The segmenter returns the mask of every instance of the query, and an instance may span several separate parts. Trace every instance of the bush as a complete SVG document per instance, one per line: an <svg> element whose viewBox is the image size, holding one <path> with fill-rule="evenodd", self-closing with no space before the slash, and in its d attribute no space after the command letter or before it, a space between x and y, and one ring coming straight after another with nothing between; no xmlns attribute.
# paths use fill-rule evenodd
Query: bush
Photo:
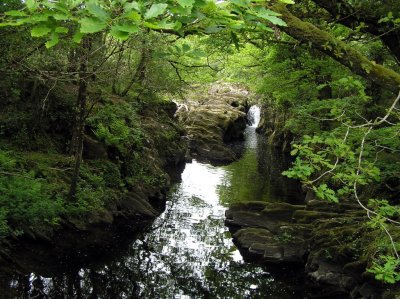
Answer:
<svg viewBox="0 0 400 299"><path fill-rule="evenodd" d="M88 123L93 129L94 134L107 145L117 148L120 153L127 154L132 149L140 149L142 146L143 134L140 128L140 120L132 106L126 103L119 103L115 105L111 103L105 105L94 115L88 119Z"/></svg>

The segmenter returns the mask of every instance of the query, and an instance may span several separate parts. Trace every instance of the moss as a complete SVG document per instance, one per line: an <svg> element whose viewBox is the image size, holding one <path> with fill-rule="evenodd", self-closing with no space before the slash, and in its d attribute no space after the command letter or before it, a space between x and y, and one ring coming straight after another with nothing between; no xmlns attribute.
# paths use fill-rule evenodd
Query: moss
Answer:
<svg viewBox="0 0 400 299"><path fill-rule="evenodd" d="M296 223L311 223L318 220L323 219L330 219L335 218L339 216L340 215L336 213L322 212L318 211L300 210L296 210L293 215L293 218Z"/></svg>
<svg viewBox="0 0 400 299"><path fill-rule="evenodd" d="M267 202L257 201L247 201L245 202L237 202L231 205L229 209L231 211L243 211L256 212L260 212L265 209L265 208L268 204Z"/></svg>
<svg viewBox="0 0 400 299"><path fill-rule="evenodd" d="M291 222L293 217L294 212L298 210L302 210L306 207L302 205L293 205L285 203L274 203L272 204L268 204L265 208L261 213L264 216L268 217L269 219L288 222Z"/></svg>
<svg viewBox="0 0 400 299"><path fill-rule="evenodd" d="M267 244L274 243L274 236L268 230L260 228L244 228L246 229L241 229L234 234L234 238L238 240L242 247L247 248L251 247L253 244L258 243L262 243Z"/></svg>

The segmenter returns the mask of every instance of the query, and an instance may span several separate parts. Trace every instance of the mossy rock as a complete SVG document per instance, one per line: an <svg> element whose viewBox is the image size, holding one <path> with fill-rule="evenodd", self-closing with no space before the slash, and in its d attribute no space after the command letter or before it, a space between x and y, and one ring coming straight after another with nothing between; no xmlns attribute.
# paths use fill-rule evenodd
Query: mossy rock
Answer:
<svg viewBox="0 0 400 299"><path fill-rule="evenodd" d="M248 95L241 92L232 92L232 87L219 89L212 86L207 94L202 90L194 91L189 96L192 100L187 103L188 110L180 109L177 114L181 123L185 128L190 141L190 149L192 153L198 159L216 164L227 163L235 161L237 157L234 153L225 143L242 138L244 130L246 126L246 113L242 110L247 104ZM229 89L229 93L224 91ZM235 105L230 104L235 101Z"/></svg>
<svg viewBox="0 0 400 299"><path fill-rule="evenodd" d="M316 211L302 210L296 210L293 215L293 218L294 222L299 223L303 223L308 224L321 219L331 219L339 217L340 214L335 213L323 212Z"/></svg>
<svg viewBox="0 0 400 299"><path fill-rule="evenodd" d="M293 205L286 203L269 203L261 212L261 214L266 217L273 220L279 221L292 222L293 215L295 211L300 210L304 210L305 206L301 205Z"/></svg>

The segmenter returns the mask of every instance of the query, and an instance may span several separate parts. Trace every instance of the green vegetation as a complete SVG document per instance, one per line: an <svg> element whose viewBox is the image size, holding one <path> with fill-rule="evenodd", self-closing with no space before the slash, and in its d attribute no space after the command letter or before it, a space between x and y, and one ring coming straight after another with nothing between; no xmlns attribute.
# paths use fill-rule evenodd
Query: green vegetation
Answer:
<svg viewBox="0 0 400 299"><path fill-rule="evenodd" d="M162 185L166 180L160 159L169 160L183 133L164 116L151 110L154 105L168 109L166 98L184 99L193 84L205 84L219 79L246 84L258 97L265 111L264 130L275 145L292 144L291 149L297 160L285 175L298 179L318 198L334 202L356 202L369 218L366 233L379 232L384 236L367 248L358 249L370 260L368 267L378 280L390 283L399 282L399 237L400 118L398 93L400 89L400 4L396 1L299 0L261 1L239 0L224 1L198 0L157 1L92 0L83 1L7 0L0 7L0 31L2 42L0 49L0 231L2 236L35 230L50 231L67 218L91 214L106 208L111 200L129 191ZM153 148L161 148L156 154Z"/></svg>

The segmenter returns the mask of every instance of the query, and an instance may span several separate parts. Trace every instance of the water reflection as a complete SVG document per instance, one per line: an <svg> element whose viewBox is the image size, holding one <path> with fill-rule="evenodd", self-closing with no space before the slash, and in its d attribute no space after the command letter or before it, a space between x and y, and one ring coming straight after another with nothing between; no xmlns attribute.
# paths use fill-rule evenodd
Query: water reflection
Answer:
<svg viewBox="0 0 400 299"><path fill-rule="evenodd" d="M215 167L194 161L186 167L182 175L182 183L176 185L170 196L165 213L155 221L150 232L143 238L133 243L124 255L104 264L93 261L90 265L82 268L78 267L69 269L61 267L60 272L46 277L39 273L1 277L7 279L7 286L3 285L10 296L7 298L29 298L29 295L39 294L39 298L46 298L44 294L52 298L260 298L294 298L299 294L290 286L295 278L285 273L285 283L272 275L268 269L244 263L239 253L231 241L231 237L224 224L224 207L220 204L218 191L226 176L226 170L221 167ZM39 285L40 291L34 289L34 285Z"/></svg>
<svg viewBox="0 0 400 299"><path fill-rule="evenodd" d="M266 138L255 133L255 126L248 126L245 131L245 151L240 160L222 167L225 173L221 183L218 187L218 192L221 202L225 205L235 202L242 201L256 200L273 202L278 201L283 201L293 203L297 203L302 201L302 193L300 184L281 175L282 171L288 169L292 161L289 156L278 149L268 145Z"/></svg>
<svg viewBox="0 0 400 299"><path fill-rule="evenodd" d="M196 298L302 298L301 284L295 274L286 269L277 272L265 267L260 267L244 263L238 251L232 242L228 230L224 225L224 212L228 203L240 200L262 200L287 199L296 194L295 188L282 179L280 173L287 162L282 156L265 146L264 141L255 134L253 126L246 130L246 150L242 159L228 166L216 167L194 161L187 165L182 175L182 181L174 187L169 197L165 212L154 222L150 231L143 237L133 242L127 249L123 246L121 252L109 251L108 261L91 260L89 255L84 265L70 257L68 262L46 270L45 266L38 267L29 266L20 273L0 273L0 298ZM120 243L116 242L113 247L118 248Z"/></svg>

